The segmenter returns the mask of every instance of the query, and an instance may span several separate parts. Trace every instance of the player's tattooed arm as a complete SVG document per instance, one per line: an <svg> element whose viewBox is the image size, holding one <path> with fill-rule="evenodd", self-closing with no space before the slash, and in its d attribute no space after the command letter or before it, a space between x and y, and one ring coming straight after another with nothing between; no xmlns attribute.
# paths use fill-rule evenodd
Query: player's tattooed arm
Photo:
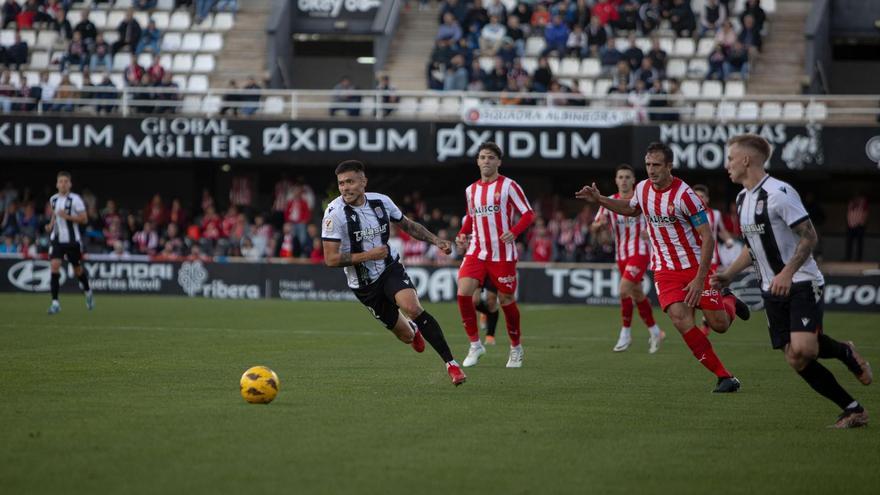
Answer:
<svg viewBox="0 0 880 495"><path fill-rule="evenodd" d="M339 258L338 265L336 266L341 266L343 267L352 265L352 254L350 253L341 253Z"/></svg>
<svg viewBox="0 0 880 495"><path fill-rule="evenodd" d="M425 227L419 223L415 222L404 216L400 222L399 227L413 237L413 238L431 243L436 245L440 240L437 236L433 234Z"/></svg>
<svg viewBox="0 0 880 495"><path fill-rule="evenodd" d="M792 274L798 270L806 261L812 253L818 241L818 236L812 223L808 218L793 227L793 231L799 236L799 241L792 257L786 265L786 269Z"/></svg>

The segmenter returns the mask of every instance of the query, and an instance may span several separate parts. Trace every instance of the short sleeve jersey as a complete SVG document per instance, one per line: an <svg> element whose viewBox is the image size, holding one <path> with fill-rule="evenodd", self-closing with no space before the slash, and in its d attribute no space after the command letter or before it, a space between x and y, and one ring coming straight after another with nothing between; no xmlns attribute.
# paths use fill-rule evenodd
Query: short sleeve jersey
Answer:
<svg viewBox="0 0 880 495"><path fill-rule="evenodd" d="M54 227L50 235L50 240L55 243L81 243L81 235L79 229L79 225L75 222L63 219L57 213L64 211L69 215L78 215L86 211L84 203L81 197L75 193L70 192L66 195L56 194L50 198L50 203L55 219Z"/></svg>

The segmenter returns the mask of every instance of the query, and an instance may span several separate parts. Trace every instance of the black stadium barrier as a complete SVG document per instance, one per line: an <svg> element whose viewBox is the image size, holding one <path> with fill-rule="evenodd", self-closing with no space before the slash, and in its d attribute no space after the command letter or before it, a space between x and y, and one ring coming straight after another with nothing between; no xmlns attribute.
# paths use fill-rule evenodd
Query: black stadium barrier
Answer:
<svg viewBox="0 0 880 495"><path fill-rule="evenodd" d="M92 260L84 261L92 289L99 293L130 294L154 294L223 299L247 299L280 298L295 301L354 301L354 296L347 287L342 271L323 266L279 263L219 263L198 261ZM566 304L617 305L619 274L613 264L542 264L522 263L518 271L519 280L518 297L521 302L536 304ZM860 276L826 275L825 301L827 310L875 312L880 308L880 275ZM44 260L5 257L0 259L0 292L20 292L45 293L49 291L49 262ZM455 300L457 267L408 266L407 270L420 297L430 302L451 302ZM734 291L754 308L762 306L755 276L748 274L733 284ZM71 272L62 275L62 291L77 292L77 284ZM645 292L656 301L653 284L647 279L644 284Z"/></svg>
<svg viewBox="0 0 880 495"><path fill-rule="evenodd" d="M768 167L771 171L808 170L841 173L880 173L880 130L876 127L854 127L771 123L699 124L691 123L606 127L553 127L537 125L528 127L495 127L452 122L404 121L321 121L249 120L191 117L82 118L34 115L30 116L0 116L0 154L7 160L84 160L124 165L138 161L187 164L219 161L242 165L281 165L326 166L354 156L375 166L436 166L473 161L482 140L494 140L504 149L506 166L612 168L622 162L641 163L647 143L662 140L676 151L678 168L720 170L724 162L724 144L730 136L751 131L765 137L775 148Z"/></svg>

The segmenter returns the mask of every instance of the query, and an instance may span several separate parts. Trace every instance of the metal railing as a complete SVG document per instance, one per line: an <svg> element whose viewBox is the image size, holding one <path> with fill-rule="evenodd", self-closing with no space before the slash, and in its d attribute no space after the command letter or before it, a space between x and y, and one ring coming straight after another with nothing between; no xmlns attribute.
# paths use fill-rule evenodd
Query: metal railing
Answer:
<svg viewBox="0 0 880 495"><path fill-rule="evenodd" d="M126 116L148 113L173 113L207 116L235 113L269 119L318 119L345 116L367 120L391 119L449 121L461 120L466 109L474 107L503 106L518 101L520 106L572 108L587 108L594 110L633 110L630 95L613 94L600 96L569 92L538 93L350 90L346 91L320 90L271 90L209 89L201 91L161 87L150 88L89 86L79 87L58 87L51 99L0 96L0 113L99 113L103 111ZM687 96L677 95L640 95L635 109L651 115L651 120L665 120L664 115L687 120L704 120L716 122L773 120L810 123L826 121L864 123L880 116L880 95L797 95ZM790 102L795 111L786 115L782 109Z"/></svg>

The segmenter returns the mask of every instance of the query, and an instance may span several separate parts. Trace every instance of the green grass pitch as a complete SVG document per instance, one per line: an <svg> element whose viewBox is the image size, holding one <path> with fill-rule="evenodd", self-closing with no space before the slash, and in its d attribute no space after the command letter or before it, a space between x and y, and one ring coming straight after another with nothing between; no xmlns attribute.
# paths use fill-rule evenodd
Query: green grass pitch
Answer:
<svg viewBox="0 0 880 495"><path fill-rule="evenodd" d="M296 303L280 301L216 301L180 298L97 296L97 310L87 313L81 295L65 294L60 315L47 317L47 295L0 295L0 491L5 494L78 493L282 493L377 494L720 493L877 493L880 482L880 385L863 386L837 361L823 361L874 417L870 427L847 431L826 430L839 411L809 388L768 345L763 312L712 339L720 358L744 383L739 394L711 395L715 379L695 361L664 315L655 314L669 336L659 354L647 355L647 331L636 321L634 345L626 353L611 353L619 325L617 308L523 305L524 368L505 370L507 348L502 316L498 342L475 368L467 369L468 383L452 387L440 361L429 346L421 356L395 339L357 303ZM825 322L829 335L854 340L866 358L880 364L880 314L828 313ZM282 391L271 405L249 405L240 398L237 381L244 369L262 363L279 373ZM427 305L443 326L457 359L463 360L467 344L454 304Z"/></svg>

